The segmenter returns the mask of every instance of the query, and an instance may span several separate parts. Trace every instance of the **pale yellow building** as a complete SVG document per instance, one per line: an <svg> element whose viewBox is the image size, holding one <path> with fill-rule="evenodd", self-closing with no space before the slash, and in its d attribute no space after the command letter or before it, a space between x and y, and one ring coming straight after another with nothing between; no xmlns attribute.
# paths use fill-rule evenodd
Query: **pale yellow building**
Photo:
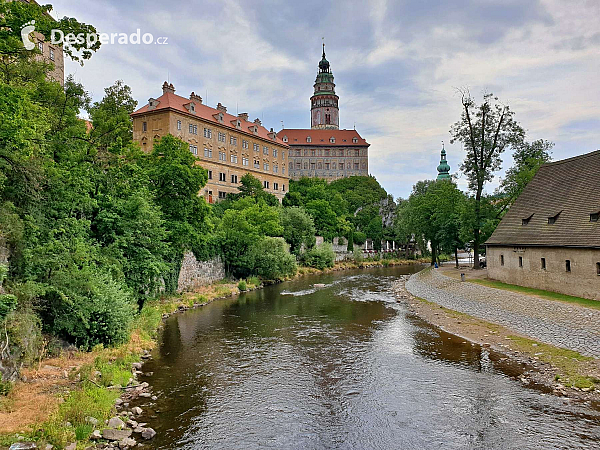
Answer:
<svg viewBox="0 0 600 450"><path fill-rule="evenodd" d="M144 151L151 152L155 140L169 134L179 138L188 144L191 152L198 158L198 164L208 171L208 181L202 192L209 203L225 198L228 193L237 193L243 174L250 173L261 181L266 192L273 193L281 202L289 186L289 175L287 170L289 154L289 148L272 129L270 131L263 127L260 120L248 121L248 113L241 113L236 116L227 113L227 109L219 103L215 109L202 103L202 98L192 92L188 98L176 95L174 86L165 82L162 87L163 93L159 98L150 98L147 104L132 114L133 122L133 139L139 143Z"/></svg>

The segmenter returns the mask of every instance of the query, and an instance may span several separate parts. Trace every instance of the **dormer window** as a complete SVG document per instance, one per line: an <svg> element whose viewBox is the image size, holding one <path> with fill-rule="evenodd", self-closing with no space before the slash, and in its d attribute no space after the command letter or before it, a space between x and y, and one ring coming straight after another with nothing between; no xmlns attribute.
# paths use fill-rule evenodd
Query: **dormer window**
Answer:
<svg viewBox="0 0 600 450"><path fill-rule="evenodd" d="M284 136L283 138L283 142L287 143L288 141L288 140L287 136Z"/></svg>
<svg viewBox="0 0 600 450"><path fill-rule="evenodd" d="M195 111L195 106L192 102L190 105L190 109L191 111Z"/></svg>
<svg viewBox="0 0 600 450"><path fill-rule="evenodd" d="M331 137L329 141L331 142L329 143L335 143L335 138L333 137Z"/></svg>
<svg viewBox="0 0 600 450"><path fill-rule="evenodd" d="M598 222L600 217L600 212L596 212L598 213L594 213L590 214L590 222Z"/></svg>
<svg viewBox="0 0 600 450"><path fill-rule="evenodd" d="M310 136L307 136L306 141L307 142L309 143L313 141L312 140Z"/></svg>
<svg viewBox="0 0 600 450"><path fill-rule="evenodd" d="M358 143L358 140L355 136L352 140L353 143Z"/></svg>
<svg viewBox="0 0 600 450"><path fill-rule="evenodd" d="M526 218L523 218L522 221L522 225L524 226L528 225L530 221L534 214L532 214Z"/></svg>
<svg viewBox="0 0 600 450"><path fill-rule="evenodd" d="M552 216L548 217L548 224L551 225L555 223L556 223L557 220L562 211L561 211Z"/></svg>

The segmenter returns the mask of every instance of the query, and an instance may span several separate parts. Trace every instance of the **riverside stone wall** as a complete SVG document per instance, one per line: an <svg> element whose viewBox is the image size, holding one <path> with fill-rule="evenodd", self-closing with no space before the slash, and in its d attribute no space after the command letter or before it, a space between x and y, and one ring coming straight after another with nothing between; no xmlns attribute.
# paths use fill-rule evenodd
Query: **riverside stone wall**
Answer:
<svg viewBox="0 0 600 450"><path fill-rule="evenodd" d="M210 284L225 277L225 269L224 264L221 259L217 257L207 261L198 261L195 257L192 252L186 252L183 259L179 275L177 291L179 292L192 291L196 288Z"/></svg>

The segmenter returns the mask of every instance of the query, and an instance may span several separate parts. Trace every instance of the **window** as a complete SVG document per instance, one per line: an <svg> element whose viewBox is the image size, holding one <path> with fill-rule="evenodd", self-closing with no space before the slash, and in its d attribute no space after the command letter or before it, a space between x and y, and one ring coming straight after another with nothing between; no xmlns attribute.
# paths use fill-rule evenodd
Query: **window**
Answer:
<svg viewBox="0 0 600 450"><path fill-rule="evenodd" d="M307 170L308 168L308 162L304 162L304 169Z"/></svg>
<svg viewBox="0 0 600 450"><path fill-rule="evenodd" d="M212 138L212 130L208 128L204 128L204 137L207 138Z"/></svg>
<svg viewBox="0 0 600 450"><path fill-rule="evenodd" d="M282 151L282 158L285 159L285 151Z"/></svg>
<svg viewBox="0 0 600 450"><path fill-rule="evenodd" d="M212 149L204 148L204 156L208 158L212 158Z"/></svg>
<svg viewBox="0 0 600 450"><path fill-rule="evenodd" d="M500 255L500 265L503 266L504 266L504 255Z"/></svg>
<svg viewBox="0 0 600 450"><path fill-rule="evenodd" d="M355 150L354 155L354 156L358 157L359 155L359 150Z"/></svg>
<svg viewBox="0 0 600 450"><path fill-rule="evenodd" d="M182 126L182 124L181 120L177 120L177 130L181 130Z"/></svg>
<svg viewBox="0 0 600 450"><path fill-rule="evenodd" d="M243 167L244 166L248 166L249 163L249 159L247 157L243 157L242 160Z"/></svg>
<svg viewBox="0 0 600 450"><path fill-rule="evenodd" d="M598 221L600 217L600 213L593 213L591 214L590 215L590 222L598 222Z"/></svg>
<svg viewBox="0 0 600 450"><path fill-rule="evenodd" d="M279 165L275 164L273 166L273 172L276 173L278 172L278 166Z"/></svg>
<svg viewBox="0 0 600 450"><path fill-rule="evenodd" d="M278 151L276 150L278 149L274 148L272 150L273 154L273 158L274 156L276 159Z"/></svg>
<svg viewBox="0 0 600 450"><path fill-rule="evenodd" d="M315 170L315 163L313 162L310 163L310 168L311 170Z"/></svg>
<svg viewBox="0 0 600 450"><path fill-rule="evenodd" d="M317 169L322 169L322 162L318 162L317 165Z"/></svg>
<svg viewBox="0 0 600 450"><path fill-rule="evenodd" d="M285 192L285 185L282 185L282 191Z"/></svg>
<svg viewBox="0 0 600 450"><path fill-rule="evenodd" d="M528 225L530 221L533 216L533 214L532 213L529 217L525 218L522 219L522 225L524 226Z"/></svg>
<svg viewBox="0 0 600 450"><path fill-rule="evenodd" d="M523 257L519 256L519 267L521 267L522 269L523 265Z"/></svg>
<svg viewBox="0 0 600 450"><path fill-rule="evenodd" d="M296 162L296 169L301 169L301 164L300 162Z"/></svg>
<svg viewBox="0 0 600 450"><path fill-rule="evenodd" d="M339 164L339 169L342 170L344 169L345 163L341 162Z"/></svg>
<svg viewBox="0 0 600 450"><path fill-rule="evenodd" d="M268 147L264 146L263 147L263 153L264 155L268 155L269 154ZM258 152L258 149L257 150Z"/></svg>
<svg viewBox="0 0 600 450"><path fill-rule="evenodd" d="M230 145L234 145L237 146L237 137L230 136Z"/></svg>
<svg viewBox="0 0 600 450"><path fill-rule="evenodd" d="M358 138L354 137L352 140L353 143L357 143L358 142Z"/></svg>
<svg viewBox="0 0 600 450"><path fill-rule="evenodd" d="M212 170L208 170L208 179L212 180Z"/></svg>
<svg viewBox="0 0 600 450"><path fill-rule="evenodd" d="M559 216L562 211L551 217L548 217L548 224L551 225L555 223Z"/></svg>
<svg viewBox="0 0 600 450"><path fill-rule="evenodd" d="M315 154L315 150L314 149L310 151L310 156L313 156L314 158Z"/></svg>
<svg viewBox="0 0 600 450"><path fill-rule="evenodd" d="M221 199L221 200L226 198L227 193L222 191L218 191L218 198Z"/></svg>
<svg viewBox="0 0 600 450"><path fill-rule="evenodd" d="M249 144L248 141L244 140L242 140L242 146L244 149L248 149L249 148Z"/></svg>
<svg viewBox="0 0 600 450"><path fill-rule="evenodd" d="M328 156L326 157L330 156L330 150L326 149L325 152L325 156Z"/></svg>
<svg viewBox="0 0 600 450"><path fill-rule="evenodd" d="M598 262L597 261L596 266L597 275L600 276L600 262Z"/></svg>
<svg viewBox="0 0 600 450"><path fill-rule="evenodd" d="M220 151L219 154L219 161L226 161L226 153Z"/></svg>
<svg viewBox="0 0 600 450"><path fill-rule="evenodd" d="M263 165L263 169L266 171L270 170L269 169L269 165L268 163L264 163Z"/></svg>
<svg viewBox="0 0 600 450"><path fill-rule="evenodd" d="M541 268L542 270L546 270L546 260L545 258L541 258Z"/></svg>
<svg viewBox="0 0 600 450"><path fill-rule="evenodd" d="M50 46L49 53L50 58L53 62L55 60L54 49L51 47Z"/></svg>
<svg viewBox="0 0 600 450"><path fill-rule="evenodd" d="M142 124L142 131L145 132L147 131L147 122L144 121Z"/></svg>
<svg viewBox="0 0 600 450"><path fill-rule="evenodd" d="M565 262L565 266L566 272L571 272L571 262L570 260L566 260Z"/></svg>
<svg viewBox="0 0 600 450"><path fill-rule="evenodd" d="M253 150L257 152L258 152L260 147L259 144L255 143L253 145Z"/></svg>
<svg viewBox="0 0 600 450"><path fill-rule="evenodd" d="M282 174L285 174L285 166L282 166Z"/></svg>
<svg viewBox="0 0 600 450"><path fill-rule="evenodd" d="M331 163L327 162L325 164L325 170L329 170L330 168L330 164Z"/></svg>
<svg viewBox="0 0 600 450"><path fill-rule="evenodd" d="M359 170L359 164L360 163L356 162L354 164L354 170Z"/></svg>
<svg viewBox="0 0 600 450"><path fill-rule="evenodd" d="M260 164L259 160L254 160L254 165L253 163L254 168L260 168Z"/></svg>
<svg viewBox="0 0 600 450"><path fill-rule="evenodd" d="M231 183L233 184L237 184L238 182L238 176L236 175L231 175Z"/></svg>
<svg viewBox="0 0 600 450"><path fill-rule="evenodd" d="M190 151L195 155L199 154L198 153L197 146L193 145L190 144L189 147Z"/></svg>
<svg viewBox="0 0 600 450"><path fill-rule="evenodd" d="M193 113L195 110L195 106L192 102L190 105L190 109Z"/></svg>
<svg viewBox="0 0 600 450"><path fill-rule="evenodd" d="M218 141L221 142L226 142L226 137L225 133L219 132L218 133Z"/></svg>
<svg viewBox="0 0 600 450"><path fill-rule="evenodd" d="M224 182L226 181L226 174L221 172L219 174L219 181Z"/></svg>
<svg viewBox="0 0 600 450"><path fill-rule="evenodd" d="M42 43L41 41L37 43L38 48L41 53L43 53L43 41Z"/></svg>
<svg viewBox="0 0 600 450"><path fill-rule="evenodd" d="M276 182L273 183L273 188L274 190L278 190L278 183Z"/></svg>
<svg viewBox="0 0 600 450"><path fill-rule="evenodd" d="M198 129L197 125L189 124L189 133L192 134L197 134L198 130Z"/></svg>
<svg viewBox="0 0 600 450"><path fill-rule="evenodd" d="M307 140L305 141L310 143L311 141L311 137L309 136L305 139Z"/></svg>
<svg viewBox="0 0 600 450"><path fill-rule="evenodd" d="M269 189L269 181L263 181L263 186L265 189Z"/></svg>
<svg viewBox="0 0 600 450"><path fill-rule="evenodd" d="M231 154L230 157L230 162L233 163L237 164L238 162L238 156L236 155Z"/></svg>

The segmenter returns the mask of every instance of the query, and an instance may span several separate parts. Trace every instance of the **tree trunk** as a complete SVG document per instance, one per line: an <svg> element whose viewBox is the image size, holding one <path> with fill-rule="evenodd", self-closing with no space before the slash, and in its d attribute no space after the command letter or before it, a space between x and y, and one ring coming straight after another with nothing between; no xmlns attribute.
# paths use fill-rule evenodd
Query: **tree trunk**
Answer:
<svg viewBox="0 0 600 450"><path fill-rule="evenodd" d="M436 262L437 258L436 251L436 244L433 242L431 242L431 258L432 256L431 262L431 266L434 266Z"/></svg>
<svg viewBox="0 0 600 450"><path fill-rule="evenodd" d="M481 202L482 184L478 189L476 194L475 213L474 241L473 250L474 254L473 265L473 269L480 269L479 262L480 230L481 212L480 208L481 206Z"/></svg>
<svg viewBox="0 0 600 450"><path fill-rule="evenodd" d="M455 247L455 264L457 269L459 268L458 255L457 247Z"/></svg>

